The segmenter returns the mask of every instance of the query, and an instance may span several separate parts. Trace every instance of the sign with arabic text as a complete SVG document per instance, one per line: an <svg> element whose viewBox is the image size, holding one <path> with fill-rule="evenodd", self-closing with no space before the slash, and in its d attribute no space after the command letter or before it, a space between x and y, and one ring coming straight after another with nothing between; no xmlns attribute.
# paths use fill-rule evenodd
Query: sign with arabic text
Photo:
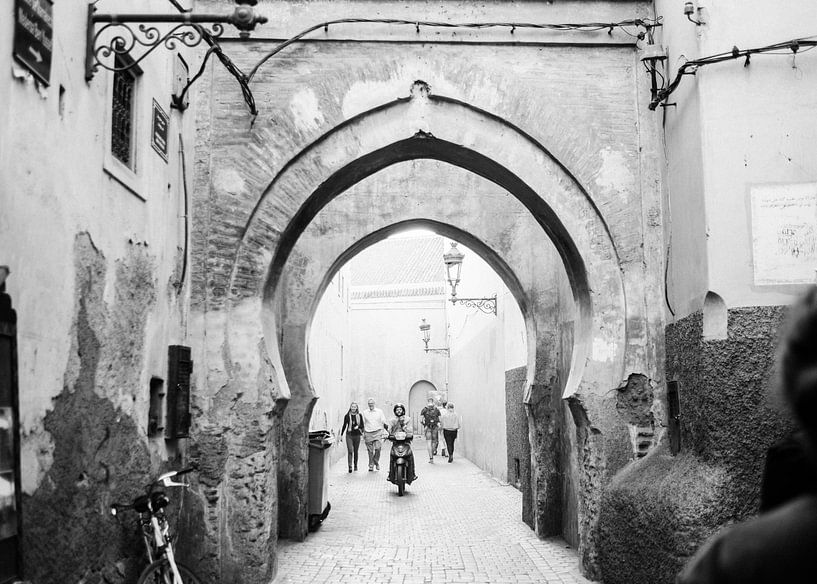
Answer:
<svg viewBox="0 0 817 584"><path fill-rule="evenodd" d="M760 184L751 186L752 231L754 278L755 285L809 284L815 282L815 271L817 267L817 183L791 183L787 184Z"/></svg>

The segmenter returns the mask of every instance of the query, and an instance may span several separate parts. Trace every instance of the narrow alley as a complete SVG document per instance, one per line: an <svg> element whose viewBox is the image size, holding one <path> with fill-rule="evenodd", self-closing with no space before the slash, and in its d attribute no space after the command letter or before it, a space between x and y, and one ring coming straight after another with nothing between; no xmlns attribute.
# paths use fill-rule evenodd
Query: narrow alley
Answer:
<svg viewBox="0 0 817 584"><path fill-rule="evenodd" d="M273 584L288 584L338 582L406 584L439 583L581 583L590 582L579 574L577 553L558 538L540 540L521 520L521 492L492 478L469 461L457 456L451 465L439 455L431 465L424 457L425 443L418 439L414 445L419 479L399 499L396 487L386 481L387 467L382 463L380 472L367 472L365 463L361 463L359 472L347 473L345 457L334 464L331 471L329 497L332 509L322 526L302 543L280 540L278 551L278 577Z"/></svg>

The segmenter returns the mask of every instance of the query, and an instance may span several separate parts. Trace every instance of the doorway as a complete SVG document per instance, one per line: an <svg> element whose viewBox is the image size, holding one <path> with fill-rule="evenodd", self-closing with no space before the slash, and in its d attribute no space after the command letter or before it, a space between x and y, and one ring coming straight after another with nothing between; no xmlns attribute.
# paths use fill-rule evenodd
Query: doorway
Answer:
<svg viewBox="0 0 817 584"><path fill-rule="evenodd" d="M410 416L413 430L415 434L421 434L420 412L425 406L429 396L433 396L437 394L437 388L431 383L424 380L420 380L413 384L409 391L408 400L408 415Z"/></svg>

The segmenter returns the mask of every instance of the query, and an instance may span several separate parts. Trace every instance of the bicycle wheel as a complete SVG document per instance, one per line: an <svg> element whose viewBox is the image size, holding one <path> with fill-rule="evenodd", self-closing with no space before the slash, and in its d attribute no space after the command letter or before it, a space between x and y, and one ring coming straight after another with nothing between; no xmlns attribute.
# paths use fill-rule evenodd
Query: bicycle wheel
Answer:
<svg viewBox="0 0 817 584"><path fill-rule="evenodd" d="M174 584L172 571L167 558L160 558L152 563L144 569L139 578L136 584ZM200 579L188 568L177 561L176 564L182 579L182 584L201 584Z"/></svg>

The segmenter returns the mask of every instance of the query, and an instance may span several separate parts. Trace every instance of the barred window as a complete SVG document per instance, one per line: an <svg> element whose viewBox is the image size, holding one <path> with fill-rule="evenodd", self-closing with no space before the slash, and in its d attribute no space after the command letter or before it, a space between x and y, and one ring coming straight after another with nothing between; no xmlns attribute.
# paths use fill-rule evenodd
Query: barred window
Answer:
<svg viewBox="0 0 817 584"><path fill-rule="evenodd" d="M134 112L134 102L137 74L132 70L114 71L112 98L111 127L111 151L114 157L130 168L134 169L133 142ZM117 68L123 67L127 64L125 60L117 56L115 64Z"/></svg>

